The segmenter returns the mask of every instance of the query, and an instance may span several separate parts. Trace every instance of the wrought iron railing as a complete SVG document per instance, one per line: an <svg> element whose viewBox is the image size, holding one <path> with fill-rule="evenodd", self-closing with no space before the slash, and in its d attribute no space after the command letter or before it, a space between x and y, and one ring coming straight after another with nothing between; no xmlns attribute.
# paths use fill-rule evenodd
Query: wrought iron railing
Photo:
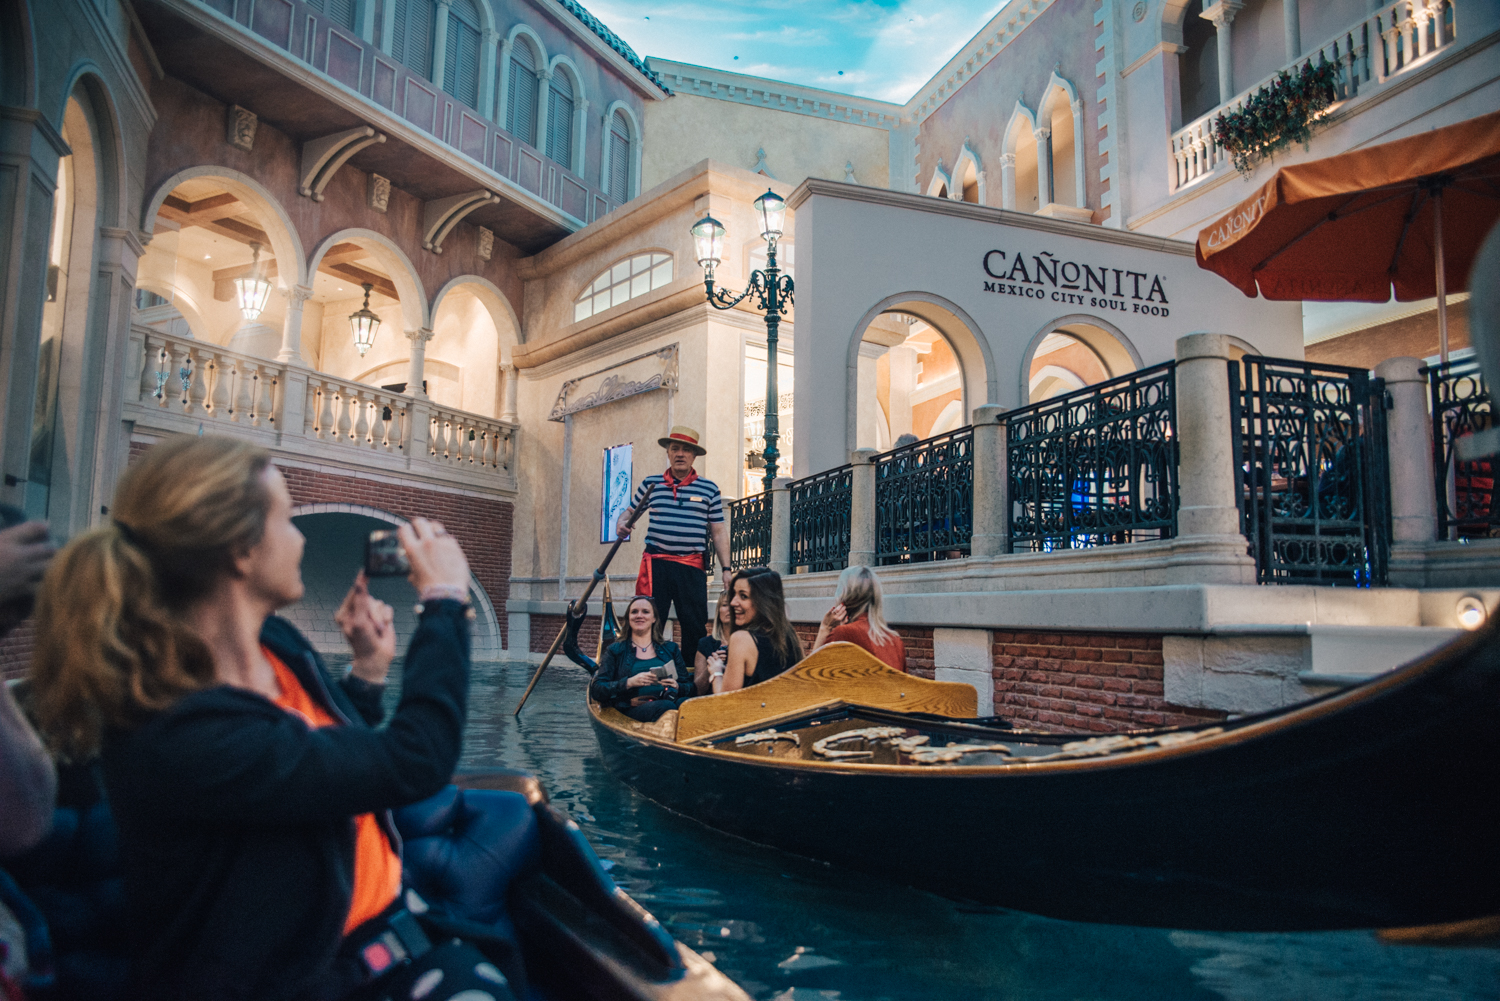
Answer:
<svg viewBox="0 0 1500 1001"><path fill-rule="evenodd" d="M1444 540L1488 536L1500 523L1495 509L1492 459L1463 462L1455 455L1455 444L1458 439L1493 426L1492 400L1476 358L1466 358L1422 369L1429 383L1433 438L1433 466L1438 524L1437 538Z"/></svg>
<svg viewBox="0 0 1500 1001"><path fill-rule="evenodd" d="M846 566L851 536L852 466L846 465L792 482L789 486L790 512L791 572L813 572L841 569Z"/></svg>
<svg viewBox="0 0 1500 1001"><path fill-rule="evenodd" d="M1168 362L1006 414L1003 419L1008 426L1009 536L1012 551L1048 551L1171 538L1176 535L1178 499L1175 391L1175 363Z"/></svg>
<svg viewBox="0 0 1500 1001"><path fill-rule="evenodd" d="M973 427L967 427L885 452L875 458L876 563L884 565L968 556L973 523L974 472Z"/></svg>
<svg viewBox="0 0 1500 1001"><path fill-rule="evenodd" d="M729 502L731 568L735 570L768 565L770 558L772 512L771 493L764 492Z"/></svg>
<svg viewBox="0 0 1500 1001"><path fill-rule="evenodd" d="M1389 494L1384 383L1362 369L1248 355L1239 362L1230 362L1231 404L1235 428L1235 467L1241 471L1240 501L1243 531L1249 540L1260 583L1328 583L1367 586L1386 584L1390 534Z"/></svg>

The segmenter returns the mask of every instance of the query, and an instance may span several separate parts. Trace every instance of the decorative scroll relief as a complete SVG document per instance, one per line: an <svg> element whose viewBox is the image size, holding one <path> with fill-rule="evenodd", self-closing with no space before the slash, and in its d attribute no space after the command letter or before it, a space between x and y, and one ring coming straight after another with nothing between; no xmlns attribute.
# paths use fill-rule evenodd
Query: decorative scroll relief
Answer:
<svg viewBox="0 0 1500 1001"><path fill-rule="evenodd" d="M549 416L549 420L560 421L570 414L600 406L635 395L660 389L675 391L677 387L679 354L678 343L668 346L564 383Z"/></svg>

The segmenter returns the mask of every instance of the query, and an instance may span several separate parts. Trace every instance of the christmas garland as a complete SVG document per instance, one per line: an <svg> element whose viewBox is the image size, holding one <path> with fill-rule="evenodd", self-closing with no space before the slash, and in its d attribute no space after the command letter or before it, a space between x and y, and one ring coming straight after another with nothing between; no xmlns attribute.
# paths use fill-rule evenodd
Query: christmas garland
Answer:
<svg viewBox="0 0 1500 1001"><path fill-rule="evenodd" d="M1315 66L1309 61L1295 74L1282 71L1272 83L1249 96L1240 111L1219 115L1214 124L1214 140L1231 155L1236 171L1247 177L1259 162L1299 142L1307 149L1318 118L1336 101L1339 70L1335 63L1320 62Z"/></svg>

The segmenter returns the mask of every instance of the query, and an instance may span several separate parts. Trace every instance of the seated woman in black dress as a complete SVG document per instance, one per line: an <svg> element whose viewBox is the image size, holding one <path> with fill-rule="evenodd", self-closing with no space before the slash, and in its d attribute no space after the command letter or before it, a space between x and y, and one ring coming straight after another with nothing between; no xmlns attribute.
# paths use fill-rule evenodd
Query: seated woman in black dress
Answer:
<svg viewBox="0 0 1500 1001"><path fill-rule="evenodd" d="M730 604L732 592L726 588L720 595L716 604L715 619L711 632L699 641L695 658L694 673L694 683L697 694L708 694L711 690L711 678L714 673L723 671L727 662L728 639L733 629L733 619Z"/></svg>
<svg viewBox="0 0 1500 1001"><path fill-rule="evenodd" d="M772 678L800 661L803 655L800 643L787 617L780 575L767 568L750 568L736 573L732 579L730 605L733 614L734 630L729 639L727 661L722 671L715 672L712 677L712 688L715 693L739 690Z"/></svg>
<svg viewBox="0 0 1500 1001"><path fill-rule="evenodd" d="M626 610L629 635L606 649L590 687L590 697L604 706L614 708L638 721L653 722L695 692L678 644L664 639L664 627L657 615L651 596L637 595L631 599Z"/></svg>

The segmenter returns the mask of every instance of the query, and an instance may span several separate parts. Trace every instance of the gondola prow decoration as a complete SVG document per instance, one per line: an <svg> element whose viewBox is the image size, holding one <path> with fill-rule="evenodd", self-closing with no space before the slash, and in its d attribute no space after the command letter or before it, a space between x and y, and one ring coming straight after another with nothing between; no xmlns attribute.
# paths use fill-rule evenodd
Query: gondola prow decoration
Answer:
<svg viewBox="0 0 1500 1001"><path fill-rule="evenodd" d="M535 673L514 711L513 716L519 716L532 691L569 633L569 627L575 618L581 619L586 613L587 603L596 586L606 578L606 571L623 542L627 539L637 520L648 507L651 494L649 490L632 512L626 523L624 531L619 533L599 566L594 572L582 595L569 604L564 622L545 657Z"/></svg>

